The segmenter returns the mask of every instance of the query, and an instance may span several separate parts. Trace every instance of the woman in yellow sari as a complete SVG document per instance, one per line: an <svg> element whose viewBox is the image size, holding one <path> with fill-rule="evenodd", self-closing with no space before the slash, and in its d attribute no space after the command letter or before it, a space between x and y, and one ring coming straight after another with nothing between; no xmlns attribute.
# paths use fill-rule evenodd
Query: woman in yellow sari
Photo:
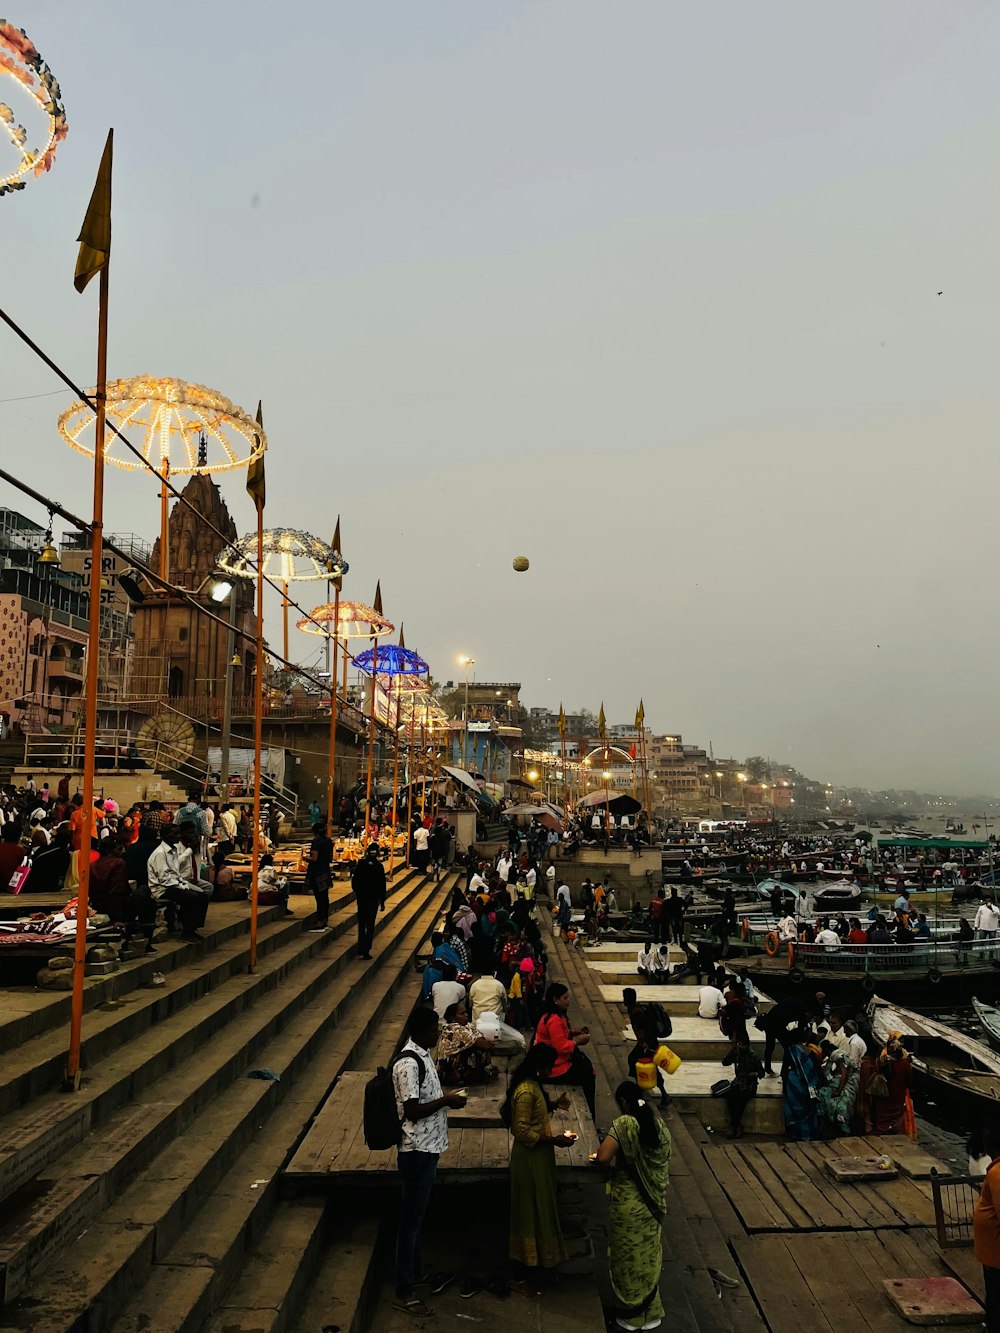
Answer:
<svg viewBox="0 0 1000 1333"><path fill-rule="evenodd" d="M672 1144L670 1132L633 1081L620 1083L614 1097L622 1113L614 1120L597 1154L596 1163L613 1171L607 1188L609 1199L609 1255L611 1284L619 1309L616 1326L624 1330L655 1329L661 1325L665 1312L659 1289L662 1261L662 1226Z"/></svg>
<svg viewBox="0 0 1000 1333"><path fill-rule="evenodd" d="M570 1147L573 1141L564 1134L553 1135L549 1118L550 1109L569 1106L565 1093L557 1102L550 1104L539 1081L549 1075L556 1057L554 1049L542 1043L535 1043L512 1075L507 1101L500 1115L509 1124L513 1140L510 1159L510 1178L511 1188L509 1254L520 1277L526 1269L535 1278L554 1268L567 1257L557 1208L555 1147Z"/></svg>

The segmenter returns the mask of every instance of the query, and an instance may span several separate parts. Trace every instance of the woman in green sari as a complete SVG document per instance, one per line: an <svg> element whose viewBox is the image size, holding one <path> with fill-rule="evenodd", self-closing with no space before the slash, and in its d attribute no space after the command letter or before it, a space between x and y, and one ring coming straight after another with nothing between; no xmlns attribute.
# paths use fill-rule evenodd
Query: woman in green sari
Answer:
<svg viewBox="0 0 1000 1333"><path fill-rule="evenodd" d="M597 1154L596 1165L612 1168L609 1184L609 1252L611 1285L620 1310L616 1326L625 1330L655 1329L661 1325L665 1313L659 1289L662 1260L662 1225L671 1151L671 1134L633 1081L620 1083L614 1097L622 1113L614 1120Z"/></svg>
<svg viewBox="0 0 1000 1333"><path fill-rule="evenodd" d="M571 1147L573 1140L564 1134L553 1135L549 1118L551 1109L568 1107L568 1099L564 1093L557 1102L549 1103L540 1081L550 1075L557 1054L552 1047L536 1041L511 1076L508 1095L500 1116L509 1124L513 1140L510 1158L510 1179L511 1187L509 1253L514 1265L516 1278L532 1277L532 1293L537 1289L537 1279L566 1259L567 1251L562 1235L557 1206L555 1147ZM514 1281L517 1289L528 1290L523 1282Z"/></svg>

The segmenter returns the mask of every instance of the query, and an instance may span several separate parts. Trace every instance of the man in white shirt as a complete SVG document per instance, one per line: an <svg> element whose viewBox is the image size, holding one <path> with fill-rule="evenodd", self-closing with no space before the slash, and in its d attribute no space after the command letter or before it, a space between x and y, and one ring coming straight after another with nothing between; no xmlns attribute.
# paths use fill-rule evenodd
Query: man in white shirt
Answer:
<svg viewBox="0 0 1000 1333"><path fill-rule="evenodd" d="M861 1062L867 1054L867 1045L863 1037L859 1034L856 1022L850 1021L845 1025L845 1030L848 1035L847 1049L855 1064L860 1068Z"/></svg>
<svg viewBox="0 0 1000 1333"><path fill-rule="evenodd" d="M550 863L547 867L545 872L546 882L546 891L548 899L553 899L556 892L556 873L555 866ZM567 902L569 900L567 886Z"/></svg>
<svg viewBox="0 0 1000 1333"><path fill-rule="evenodd" d="M456 1092L444 1094L430 1052L438 1042L438 1017L432 1008L419 1007L409 1022L409 1038L392 1066L392 1077L402 1129L402 1139L398 1147L397 1162L402 1188L395 1266L396 1307L413 1317L431 1316L434 1312L414 1296L418 1248L422 1224L436 1176L438 1158L449 1146L447 1109L459 1109L467 1103L465 1097ZM441 1291L453 1277L447 1274L437 1274L431 1284L431 1291Z"/></svg>
<svg viewBox="0 0 1000 1333"><path fill-rule="evenodd" d="M653 970L655 963L655 957L656 951L654 941L650 940L648 945L638 950L637 959L637 970L639 974L645 977L649 977Z"/></svg>
<svg viewBox="0 0 1000 1333"><path fill-rule="evenodd" d="M828 920L824 919L823 927L817 934L815 938L815 942L823 946L826 951L834 950L840 946L840 939L836 932L831 929Z"/></svg>
<svg viewBox="0 0 1000 1333"><path fill-rule="evenodd" d="M182 937L187 940L201 940L199 929L205 922L211 887L206 885L208 892L201 886L203 882L183 873L178 845L180 831L174 823L167 823L161 828L161 841L151 855L147 864L147 873L150 892L154 900L168 904L168 916L172 916L174 907L179 918Z"/></svg>
<svg viewBox="0 0 1000 1333"><path fill-rule="evenodd" d="M725 1003L723 992L714 985L708 984L701 987L699 993L699 1000L698 1017L706 1019L717 1020L719 1014Z"/></svg>
<svg viewBox="0 0 1000 1333"><path fill-rule="evenodd" d="M568 885L565 881L559 881L555 894L557 900L564 900L568 906L571 906L571 902L570 889Z"/></svg>
<svg viewBox="0 0 1000 1333"><path fill-rule="evenodd" d="M502 884L508 883L508 876L512 863L512 859L505 853L501 853L496 865L497 872L500 878Z"/></svg>
<svg viewBox="0 0 1000 1333"><path fill-rule="evenodd" d="M827 1038L835 1047L846 1051L850 1056L849 1041L849 1036L843 1025L840 1014L832 1013L828 1021L828 1031Z"/></svg>
<svg viewBox="0 0 1000 1333"><path fill-rule="evenodd" d="M431 989L431 1003L440 1020L444 1020L445 1014L450 1005L466 999L466 991L464 985L457 981L457 970L453 964L445 964L442 968L442 979L434 983Z"/></svg>
<svg viewBox="0 0 1000 1333"><path fill-rule="evenodd" d="M537 878L536 869L530 865L526 873L525 879L529 892L529 896L533 897Z"/></svg>
<svg viewBox="0 0 1000 1333"><path fill-rule="evenodd" d="M429 858L429 844L430 836L428 831L421 823L413 831L414 862L417 869L423 873L427 873Z"/></svg>
<svg viewBox="0 0 1000 1333"><path fill-rule="evenodd" d="M1000 912L993 901L989 899L983 899L976 913L974 924L977 939L984 940L995 940L1000 926Z"/></svg>
<svg viewBox="0 0 1000 1333"><path fill-rule="evenodd" d="M467 892L468 896L474 896L481 892L486 891L488 887L487 882L479 870L476 870L470 880Z"/></svg>
<svg viewBox="0 0 1000 1333"><path fill-rule="evenodd" d="M793 915L789 914L783 918L778 923L778 931L779 939L782 944L798 940L798 927L796 919Z"/></svg>

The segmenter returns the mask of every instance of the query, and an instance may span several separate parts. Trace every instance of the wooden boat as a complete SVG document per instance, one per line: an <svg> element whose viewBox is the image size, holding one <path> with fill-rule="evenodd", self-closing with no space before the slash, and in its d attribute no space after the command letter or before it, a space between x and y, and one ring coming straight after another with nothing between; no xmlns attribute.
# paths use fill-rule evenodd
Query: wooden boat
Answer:
<svg viewBox="0 0 1000 1333"><path fill-rule="evenodd" d="M904 1045L911 1053L917 1083L922 1083L935 1100L955 1104L960 1103L975 1114L995 1110L1000 1104L1000 1056L983 1043L942 1023L906 1008L892 1005L876 996L872 998L868 1012L873 1034L884 1045L891 1031L899 1032Z"/></svg>
<svg viewBox="0 0 1000 1333"><path fill-rule="evenodd" d="M752 982L773 999L822 991L833 1004L859 1004L877 993L891 1003L902 1002L933 1008L945 1004L970 1004L973 996L1000 1000L1000 945L992 941L965 942L956 938L939 937L907 943L826 946L797 943L791 961L783 950L772 956L759 955L746 960Z"/></svg>
<svg viewBox="0 0 1000 1333"><path fill-rule="evenodd" d="M856 907L864 895L864 891L852 880L842 878L832 882L822 884L813 891L813 902L817 911L826 912L831 910L846 911Z"/></svg>
<svg viewBox="0 0 1000 1333"><path fill-rule="evenodd" d="M995 1050L1000 1052L1000 1007L982 1002L973 996L971 1003L979 1021L985 1032L989 1045Z"/></svg>

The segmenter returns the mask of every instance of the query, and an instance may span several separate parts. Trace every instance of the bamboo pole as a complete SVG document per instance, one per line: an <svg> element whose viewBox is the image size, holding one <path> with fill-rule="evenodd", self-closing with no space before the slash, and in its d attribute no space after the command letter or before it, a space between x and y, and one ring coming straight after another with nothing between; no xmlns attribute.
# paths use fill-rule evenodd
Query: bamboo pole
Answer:
<svg viewBox="0 0 1000 1333"><path fill-rule="evenodd" d="M78 888L69 1048L65 1084L66 1091L79 1091L80 1072L91 844L94 830L94 784L101 599L100 585L103 551L103 527L109 283L109 264L106 260L99 273L99 308L93 503L91 538L91 563L92 573L89 606L89 631L86 673L82 824L78 860Z"/></svg>
<svg viewBox="0 0 1000 1333"><path fill-rule="evenodd" d="M283 656L286 662L289 660L289 627L288 612L290 603L288 597L288 584L286 580L282 580L282 587L283 634ZM259 550L258 555L258 561L262 558Z"/></svg>
<svg viewBox="0 0 1000 1333"><path fill-rule="evenodd" d="M260 853L261 759L262 737L263 695L263 505L258 499L256 503L257 515L257 605L256 627L257 637L255 690L254 775L253 825L249 971L253 973L256 963L258 913L258 878Z"/></svg>

